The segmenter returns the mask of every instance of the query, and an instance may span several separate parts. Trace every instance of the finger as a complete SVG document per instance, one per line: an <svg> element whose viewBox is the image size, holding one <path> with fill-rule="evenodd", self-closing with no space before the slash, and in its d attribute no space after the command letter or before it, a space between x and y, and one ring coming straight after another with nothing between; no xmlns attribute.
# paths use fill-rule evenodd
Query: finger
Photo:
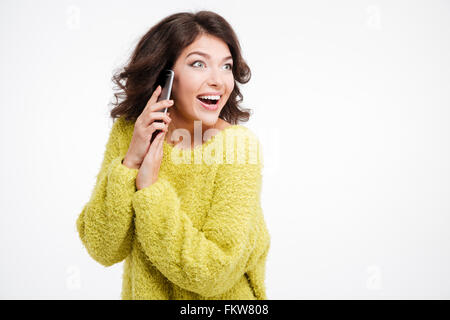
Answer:
<svg viewBox="0 0 450 320"><path fill-rule="evenodd" d="M157 102L157 101L162 90L161 86L159 84L156 89L153 92L151 96L147 102L138 119L141 118L141 119L145 117L143 116L146 114L148 114L148 110L150 107L152 105Z"/></svg>
<svg viewBox="0 0 450 320"><path fill-rule="evenodd" d="M159 149L161 144L162 137L164 133L165 132L161 132L159 133L158 133L150 147L151 150L150 151L152 160L154 161L160 151Z"/></svg>
<svg viewBox="0 0 450 320"><path fill-rule="evenodd" d="M154 132L158 130L163 131L167 131L168 126L167 124L163 122L155 121L156 122L151 123L147 129L148 131L145 133L149 136L154 134Z"/></svg>
<svg viewBox="0 0 450 320"><path fill-rule="evenodd" d="M155 103L149 107L151 113L152 112L163 111L162 109L167 108L165 107L169 108L173 106L173 100L169 100L171 99L167 100L162 100Z"/></svg>
<svg viewBox="0 0 450 320"><path fill-rule="evenodd" d="M164 131L161 137L161 141L160 145L161 149L165 140L165 137L167 133L167 131Z"/></svg>
<svg viewBox="0 0 450 320"><path fill-rule="evenodd" d="M149 126L152 123L157 120L161 120L167 124L170 123L171 119L169 115L164 113L165 112L151 112L149 116L145 118L145 126ZM160 122L162 121L157 121Z"/></svg>
<svg viewBox="0 0 450 320"><path fill-rule="evenodd" d="M161 135L160 142L158 147L158 151L157 154L159 155L163 153L163 146L165 138L166 132L163 132L162 137Z"/></svg>
<svg viewBox="0 0 450 320"><path fill-rule="evenodd" d="M150 148L153 148L153 152L155 152L156 151L158 146L160 142L160 138L163 133L164 135L164 131L162 130L161 130L157 132L155 137L152 143L151 142Z"/></svg>
<svg viewBox="0 0 450 320"><path fill-rule="evenodd" d="M146 155L145 160L146 163L152 163L154 160L157 149L158 141L158 134L150 145L149 149Z"/></svg>
<svg viewBox="0 0 450 320"><path fill-rule="evenodd" d="M173 100L162 100L160 101L155 103L145 108L141 115L143 118L145 123L149 124L150 122L148 118L149 118L152 112L160 112L164 113L164 108L169 108L174 105L173 104Z"/></svg>
<svg viewBox="0 0 450 320"><path fill-rule="evenodd" d="M148 109L148 107L156 103L162 90L162 89L160 85L158 85L154 92L153 92L144 109L145 112L145 109Z"/></svg>

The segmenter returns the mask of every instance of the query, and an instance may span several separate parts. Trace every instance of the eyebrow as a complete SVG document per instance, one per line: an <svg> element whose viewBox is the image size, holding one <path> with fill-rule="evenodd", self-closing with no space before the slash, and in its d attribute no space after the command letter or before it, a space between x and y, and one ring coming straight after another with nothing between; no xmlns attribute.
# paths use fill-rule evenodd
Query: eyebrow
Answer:
<svg viewBox="0 0 450 320"><path fill-rule="evenodd" d="M192 52L191 52L186 56L186 60L190 55L197 54L203 56L209 59L212 57L206 53L205 53L198 51L194 51ZM225 61L233 58L232 57L232 56L228 56L222 59L224 60L221 61Z"/></svg>

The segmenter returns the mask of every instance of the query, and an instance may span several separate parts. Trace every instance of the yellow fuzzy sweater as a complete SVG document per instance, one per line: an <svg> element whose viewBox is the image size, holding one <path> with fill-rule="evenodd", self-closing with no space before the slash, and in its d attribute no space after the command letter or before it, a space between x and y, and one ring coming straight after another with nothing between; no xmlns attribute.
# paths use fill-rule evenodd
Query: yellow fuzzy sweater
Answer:
<svg viewBox="0 0 450 320"><path fill-rule="evenodd" d="M104 158L90 199L78 217L76 224L81 241L93 259L104 266L110 266L125 259L123 275L122 299L181 300L214 300L239 299L266 300L265 267L270 244L270 238L260 203L263 161L259 140L251 130L241 125L231 125L192 149L186 149L164 142L163 157L157 182L138 191L134 184L139 169L130 169L121 163L127 151L134 131L134 122L119 118L113 124L104 154Z"/></svg>

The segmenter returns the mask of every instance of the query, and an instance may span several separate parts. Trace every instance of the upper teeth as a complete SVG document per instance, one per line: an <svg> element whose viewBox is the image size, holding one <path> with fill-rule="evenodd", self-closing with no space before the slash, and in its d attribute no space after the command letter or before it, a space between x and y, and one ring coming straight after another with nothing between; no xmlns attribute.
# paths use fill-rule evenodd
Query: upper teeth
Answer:
<svg viewBox="0 0 450 320"><path fill-rule="evenodd" d="M209 99L214 100L219 100L220 98L220 96L218 95L216 96L199 96L199 98Z"/></svg>

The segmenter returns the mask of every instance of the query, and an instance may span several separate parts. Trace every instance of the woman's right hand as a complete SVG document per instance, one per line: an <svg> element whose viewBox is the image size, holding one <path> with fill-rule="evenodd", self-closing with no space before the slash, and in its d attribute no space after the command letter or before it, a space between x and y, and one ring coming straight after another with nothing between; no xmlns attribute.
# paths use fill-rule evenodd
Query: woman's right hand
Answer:
<svg viewBox="0 0 450 320"><path fill-rule="evenodd" d="M150 140L153 133L157 130L167 131L168 124L170 123L171 119L168 115L161 111L157 111L167 107L171 107L173 104L173 100L163 100L156 102L161 92L161 86L158 86L150 98L142 112L135 122L133 135L126 155L123 161L123 165L135 169L139 169L150 147ZM157 122L157 120L163 120L163 122Z"/></svg>

